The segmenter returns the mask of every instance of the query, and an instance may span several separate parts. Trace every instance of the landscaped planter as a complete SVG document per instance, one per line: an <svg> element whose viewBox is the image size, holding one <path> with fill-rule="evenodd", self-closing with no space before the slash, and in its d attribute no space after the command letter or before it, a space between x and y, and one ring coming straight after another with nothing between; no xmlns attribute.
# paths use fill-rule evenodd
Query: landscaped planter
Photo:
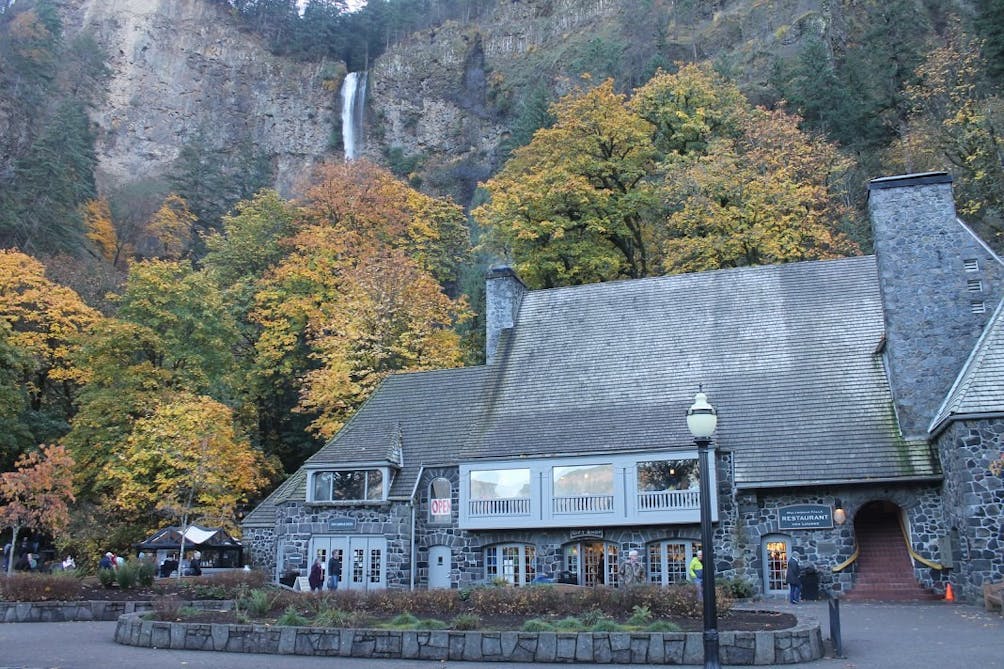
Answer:
<svg viewBox="0 0 1004 669"><path fill-rule="evenodd" d="M109 621L115 620L124 614L149 612L153 610L153 603L149 601L55 601L51 602L0 602L0 622L7 623L32 622ZM182 602L181 605L199 609L217 609L230 610L233 602L227 601L203 600Z"/></svg>
<svg viewBox="0 0 1004 669"><path fill-rule="evenodd" d="M134 613L119 616L114 641L126 645L167 649L374 658L415 659L438 661L681 664L703 664L703 633L591 632L568 633L552 632L490 632L371 630L153 621ZM748 665L791 664L822 658L823 646L819 622L800 623L794 627L780 631L720 632L720 657L724 664Z"/></svg>

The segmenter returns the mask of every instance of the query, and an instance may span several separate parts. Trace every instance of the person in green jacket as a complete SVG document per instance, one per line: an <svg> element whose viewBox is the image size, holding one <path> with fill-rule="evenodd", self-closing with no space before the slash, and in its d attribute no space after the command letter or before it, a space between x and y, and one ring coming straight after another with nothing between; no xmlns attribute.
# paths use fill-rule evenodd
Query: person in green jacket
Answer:
<svg viewBox="0 0 1004 669"><path fill-rule="evenodd" d="M688 567L688 581L694 584L697 589L698 596L703 596L703 590L702 586L703 580L703 551L699 549L697 553L691 560Z"/></svg>

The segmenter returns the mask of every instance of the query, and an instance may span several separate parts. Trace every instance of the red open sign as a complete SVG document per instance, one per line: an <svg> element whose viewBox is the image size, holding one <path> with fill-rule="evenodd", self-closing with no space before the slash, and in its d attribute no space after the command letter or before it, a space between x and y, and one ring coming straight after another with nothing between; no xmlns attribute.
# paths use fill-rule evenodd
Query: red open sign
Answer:
<svg viewBox="0 0 1004 669"><path fill-rule="evenodd" d="M439 516L450 515L452 512L451 499L447 498L433 498L431 501L431 514L434 516Z"/></svg>

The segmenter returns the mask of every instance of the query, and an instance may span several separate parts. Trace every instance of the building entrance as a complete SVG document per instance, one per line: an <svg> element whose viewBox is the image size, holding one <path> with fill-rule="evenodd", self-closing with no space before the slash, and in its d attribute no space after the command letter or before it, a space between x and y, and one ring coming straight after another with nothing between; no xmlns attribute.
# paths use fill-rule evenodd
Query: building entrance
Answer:
<svg viewBox="0 0 1004 669"><path fill-rule="evenodd" d="M565 545L564 552L565 570L576 576L578 584L587 586L606 585L617 586L618 547L614 544L605 542L596 541L594 542L579 542Z"/></svg>

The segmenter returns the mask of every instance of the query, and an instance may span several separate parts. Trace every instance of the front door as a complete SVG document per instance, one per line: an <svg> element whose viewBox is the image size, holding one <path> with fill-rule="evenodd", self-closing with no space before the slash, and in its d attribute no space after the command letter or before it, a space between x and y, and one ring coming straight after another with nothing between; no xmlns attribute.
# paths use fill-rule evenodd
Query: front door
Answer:
<svg viewBox="0 0 1004 669"><path fill-rule="evenodd" d="M598 541L595 542L581 542L566 545L564 549L566 570L577 577L577 582L582 585L594 586L599 585L617 585L618 550L616 545Z"/></svg>
<svg viewBox="0 0 1004 669"><path fill-rule="evenodd" d="M317 536L311 539L310 559L320 556L325 569L327 569L327 558L333 555L341 559L342 571L339 577L339 589L371 590L384 589L386 585L386 566L387 540L383 537L361 536Z"/></svg>
<svg viewBox="0 0 1004 669"><path fill-rule="evenodd" d="M450 573L452 568L451 561L451 552L449 546L437 545L429 548L428 587L432 589L440 588L447 589L451 587L451 582Z"/></svg>
<svg viewBox="0 0 1004 669"><path fill-rule="evenodd" d="M774 535L763 538L764 591L766 595L777 595L787 593L788 587L785 582L788 558L791 542L790 538L780 535Z"/></svg>

